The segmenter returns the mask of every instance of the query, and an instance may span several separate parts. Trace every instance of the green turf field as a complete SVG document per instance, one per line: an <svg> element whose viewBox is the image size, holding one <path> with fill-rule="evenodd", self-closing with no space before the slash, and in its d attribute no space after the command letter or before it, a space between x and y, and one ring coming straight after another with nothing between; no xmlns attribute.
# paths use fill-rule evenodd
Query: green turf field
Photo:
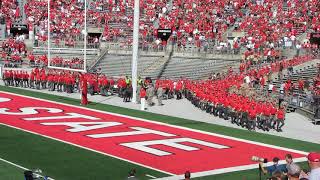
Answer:
<svg viewBox="0 0 320 180"><path fill-rule="evenodd" d="M23 179L23 171L25 171L21 169L9 164L2 161L0 161L0 179L9 180L16 180Z"/></svg>
<svg viewBox="0 0 320 180"><path fill-rule="evenodd" d="M82 180L116 180L125 179L129 170L135 167L139 179L151 179L145 175L148 174L157 177L166 177L168 175L113 158L86 150L56 141L14 129L4 126L0 126L0 158L2 158L28 168L41 168L45 173L58 180L69 180L73 179ZM172 117L134 110L108 105L96 103L91 103L86 107L90 108L142 118L195 129L226 135L249 140L300 150L305 151L320 151L320 145L312 143L253 132L199 122L192 121L180 118ZM79 105L79 100L41 93L35 93L32 91L0 86L0 90L59 102L75 105ZM258 176L258 170L243 171L206 177L197 179L219 179L226 180L241 179L255 180ZM0 179L7 177L6 179L21 177L22 171L10 165L0 162ZM306 168L308 164L304 163L302 165Z"/></svg>

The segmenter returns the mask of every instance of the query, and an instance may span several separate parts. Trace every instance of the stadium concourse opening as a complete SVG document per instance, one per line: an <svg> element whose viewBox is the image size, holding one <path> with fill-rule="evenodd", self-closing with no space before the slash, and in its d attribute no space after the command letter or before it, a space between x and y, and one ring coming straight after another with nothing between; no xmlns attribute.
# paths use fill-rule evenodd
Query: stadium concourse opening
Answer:
<svg viewBox="0 0 320 180"><path fill-rule="evenodd" d="M145 179L156 178L173 179L194 178L231 180L236 179L255 179L259 178L258 161L274 159L274 163L280 173L271 172L270 163L259 164L263 178L283 178L297 176L307 178L307 171L311 171L310 179L317 176L317 153L312 153L307 162L306 155L312 151L320 151L319 129L320 115L320 73L319 54L320 12L318 0L303 1L263 0L221 0L217 1L201 0L96 0L92 1L82 0L73 1L59 0L0 0L0 7L0 162L0 179L16 179L23 169L30 176L30 169L39 168L56 179Z"/></svg>

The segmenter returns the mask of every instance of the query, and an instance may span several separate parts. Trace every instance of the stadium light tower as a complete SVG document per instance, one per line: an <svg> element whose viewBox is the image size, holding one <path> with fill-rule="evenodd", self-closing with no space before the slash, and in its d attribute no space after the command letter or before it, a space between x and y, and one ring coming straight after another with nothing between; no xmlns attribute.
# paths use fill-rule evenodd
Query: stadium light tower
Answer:
<svg viewBox="0 0 320 180"><path fill-rule="evenodd" d="M134 0L134 17L133 36L133 41L132 60L132 89L133 87L132 101L133 103L137 103L137 98L140 98L138 97L137 96L137 73L138 55L139 37L139 24L140 6L140 1L138 0Z"/></svg>

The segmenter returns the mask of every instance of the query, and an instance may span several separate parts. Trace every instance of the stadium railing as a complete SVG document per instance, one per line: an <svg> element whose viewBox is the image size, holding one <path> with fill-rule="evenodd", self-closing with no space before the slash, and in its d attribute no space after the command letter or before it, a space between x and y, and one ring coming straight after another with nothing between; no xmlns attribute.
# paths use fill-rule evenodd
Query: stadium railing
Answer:
<svg viewBox="0 0 320 180"><path fill-rule="evenodd" d="M84 53L84 49L67 48L51 48L51 53L68 54L82 54ZM34 54L41 53L41 54L49 52L47 51L49 50L45 47L35 47L34 46L33 51ZM100 54L100 50L98 49L86 49L87 55L96 55Z"/></svg>

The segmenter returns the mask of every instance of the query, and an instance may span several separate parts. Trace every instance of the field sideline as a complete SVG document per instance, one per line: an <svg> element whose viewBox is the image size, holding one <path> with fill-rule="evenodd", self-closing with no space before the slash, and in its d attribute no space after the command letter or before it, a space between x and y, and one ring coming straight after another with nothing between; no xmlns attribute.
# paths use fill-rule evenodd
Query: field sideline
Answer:
<svg viewBox="0 0 320 180"><path fill-rule="evenodd" d="M28 168L40 168L55 179L124 179L131 168L136 168L140 179L151 179L146 174L157 177L166 177L168 175L109 157L82 149L32 134L7 127L2 125L0 128L0 143L6 146L0 146L0 158L2 158ZM86 107L89 108L121 114L184 127L215 133L253 141L279 146L307 152L320 150L319 144L312 143L253 132L204 123L192 121L180 118L172 117L129 109L96 103L93 103ZM74 99L55 96L43 93L35 93L31 91L0 86L1 91L24 95L74 105L79 105L79 101ZM241 179L256 179L258 174L257 170L244 171L199 178L200 179L234 179L234 177L241 177ZM22 170L13 171L8 169L15 169L10 166L4 165L0 162L1 169L6 169L13 174ZM306 162L302 165L306 168ZM7 177L11 176L7 174Z"/></svg>

